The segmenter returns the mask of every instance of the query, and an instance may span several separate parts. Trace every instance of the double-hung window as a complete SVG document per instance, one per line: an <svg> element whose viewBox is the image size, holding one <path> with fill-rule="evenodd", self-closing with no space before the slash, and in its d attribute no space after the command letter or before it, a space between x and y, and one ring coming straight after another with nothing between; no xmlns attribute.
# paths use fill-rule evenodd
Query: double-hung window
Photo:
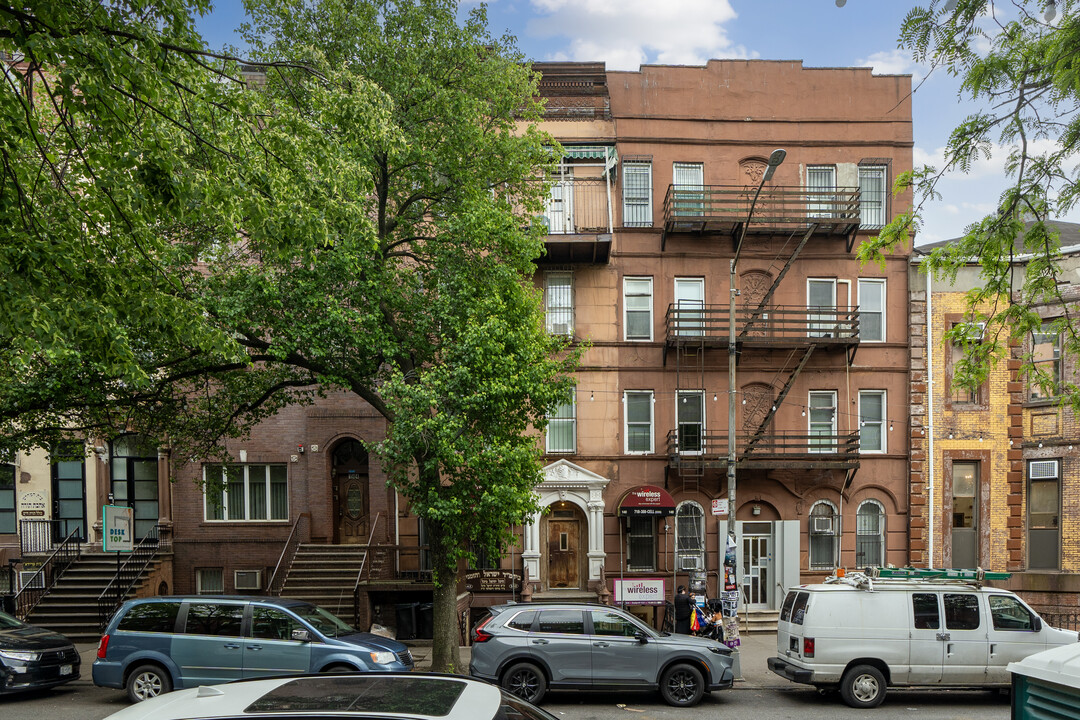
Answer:
<svg viewBox="0 0 1080 720"><path fill-rule="evenodd" d="M809 396L809 411L808 415L809 431L809 453L830 453L835 452L836 436L836 401L837 395L835 391L810 391Z"/></svg>
<svg viewBox="0 0 1080 720"><path fill-rule="evenodd" d="M811 509L809 517L809 565L811 570L836 568L837 563L837 557L839 529L839 520L836 508L831 502L824 500L816 502Z"/></svg>
<svg viewBox="0 0 1080 720"><path fill-rule="evenodd" d="M573 335L574 329L573 280L573 274L569 272L553 272L545 274L545 292L546 326L548 332L555 335Z"/></svg>
<svg viewBox="0 0 1080 720"><path fill-rule="evenodd" d="M881 342L885 340L885 297L886 285L884 279L875 279L859 278L858 283L859 325L860 340L864 342Z"/></svg>
<svg viewBox="0 0 1080 720"><path fill-rule="evenodd" d="M807 166L808 215L813 218L831 218L835 216L836 194L836 166Z"/></svg>
<svg viewBox="0 0 1080 720"><path fill-rule="evenodd" d="M205 507L205 519L209 521L276 521L289 519L287 468L284 464L209 464L204 467Z"/></svg>
<svg viewBox="0 0 1080 720"><path fill-rule="evenodd" d="M640 453L645 454L653 452L653 391L625 391L624 396L624 407L626 422L625 434L626 440L626 450L628 454Z"/></svg>
<svg viewBox="0 0 1080 720"><path fill-rule="evenodd" d="M571 395L567 400L556 405L548 415L548 425L546 439L546 452L551 453L574 453L576 449L576 403L574 391L571 391Z"/></svg>
<svg viewBox="0 0 1080 720"><path fill-rule="evenodd" d="M631 161L623 163L623 227L652 227L652 185L651 162Z"/></svg>
<svg viewBox="0 0 1080 720"><path fill-rule="evenodd" d="M653 300L652 277L626 277L624 283L625 340L652 341L652 308Z"/></svg>
<svg viewBox="0 0 1080 720"><path fill-rule="evenodd" d="M859 432L860 444L859 448L861 453L886 453L886 438L884 432L886 405L886 395L884 390L864 390L859 392L859 409L860 427Z"/></svg>
<svg viewBox="0 0 1080 720"><path fill-rule="evenodd" d="M1029 400L1044 400L1058 397L1061 379L1061 338L1060 333L1056 332L1051 322L1044 322L1040 330L1032 334L1032 358L1035 370L1030 383L1029 392Z"/></svg>
<svg viewBox="0 0 1080 720"><path fill-rule="evenodd" d="M883 227L886 223L887 191L885 166L868 166L859 166L860 208L860 224L862 228L875 229Z"/></svg>

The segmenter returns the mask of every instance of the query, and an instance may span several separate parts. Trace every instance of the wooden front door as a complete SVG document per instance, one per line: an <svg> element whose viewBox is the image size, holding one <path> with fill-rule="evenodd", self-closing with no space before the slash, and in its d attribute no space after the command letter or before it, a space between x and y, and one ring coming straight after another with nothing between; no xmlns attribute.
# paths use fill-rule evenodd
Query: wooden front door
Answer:
<svg viewBox="0 0 1080 720"><path fill-rule="evenodd" d="M576 518L564 518L552 517L548 522L549 534L548 548L549 566L549 588L580 588L578 547L579 541L580 521Z"/></svg>
<svg viewBox="0 0 1080 720"><path fill-rule="evenodd" d="M368 456L362 445L356 441L350 440L342 443L333 451L333 484L334 510L336 519L335 542L342 544L367 543L369 530L368 515Z"/></svg>

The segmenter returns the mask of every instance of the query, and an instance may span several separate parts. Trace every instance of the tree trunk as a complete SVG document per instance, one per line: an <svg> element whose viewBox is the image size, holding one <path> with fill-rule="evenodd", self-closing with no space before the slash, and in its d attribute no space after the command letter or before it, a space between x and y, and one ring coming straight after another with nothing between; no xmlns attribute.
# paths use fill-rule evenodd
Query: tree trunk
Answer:
<svg viewBox="0 0 1080 720"><path fill-rule="evenodd" d="M460 619L457 612L457 562L448 553L445 545L443 528L440 523L427 521L428 539L435 581L433 596L433 626L432 671L450 673L467 674L468 668L462 665L460 657Z"/></svg>

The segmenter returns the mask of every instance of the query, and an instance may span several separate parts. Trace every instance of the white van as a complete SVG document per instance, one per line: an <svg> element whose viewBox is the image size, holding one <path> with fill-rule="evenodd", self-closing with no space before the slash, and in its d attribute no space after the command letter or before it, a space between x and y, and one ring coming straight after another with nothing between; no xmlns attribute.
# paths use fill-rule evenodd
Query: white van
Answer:
<svg viewBox="0 0 1080 720"><path fill-rule="evenodd" d="M838 688L844 701L852 707L874 708L883 701L887 687L938 686L977 688L1010 687L1010 676L1005 666L1045 649L1079 641L1078 632L1051 628L1014 593L984 586L985 573L969 571L971 579L962 579L962 572L946 571L952 578L933 579L934 571L904 570L892 572L909 577L881 577L887 570L872 571L872 575L853 573L818 584L792 588L785 597L778 624L777 657L768 658L769 669L790 680L823 688Z"/></svg>

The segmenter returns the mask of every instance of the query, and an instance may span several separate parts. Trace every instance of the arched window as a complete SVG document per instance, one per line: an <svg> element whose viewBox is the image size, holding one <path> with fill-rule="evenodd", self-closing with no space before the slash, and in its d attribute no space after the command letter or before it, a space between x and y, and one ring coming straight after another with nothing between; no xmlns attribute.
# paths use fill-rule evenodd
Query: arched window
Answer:
<svg viewBox="0 0 1080 720"><path fill-rule="evenodd" d="M885 519L883 506L875 500L868 500L859 505L857 512L856 565L861 568L872 566L882 566L884 562Z"/></svg>
<svg viewBox="0 0 1080 720"><path fill-rule="evenodd" d="M836 507L829 501L824 500L816 502L811 509L809 519L809 561L810 569L834 569L837 565L837 555L839 531L839 520Z"/></svg>
<svg viewBox="0 0 1080 720"><path fill-rule="evenodd" d="M676 513L676 544L677 564L678 570L693 570L705 568L704 525L704 512L701 505L693 501L684 501L677 506Z"/></svg>

